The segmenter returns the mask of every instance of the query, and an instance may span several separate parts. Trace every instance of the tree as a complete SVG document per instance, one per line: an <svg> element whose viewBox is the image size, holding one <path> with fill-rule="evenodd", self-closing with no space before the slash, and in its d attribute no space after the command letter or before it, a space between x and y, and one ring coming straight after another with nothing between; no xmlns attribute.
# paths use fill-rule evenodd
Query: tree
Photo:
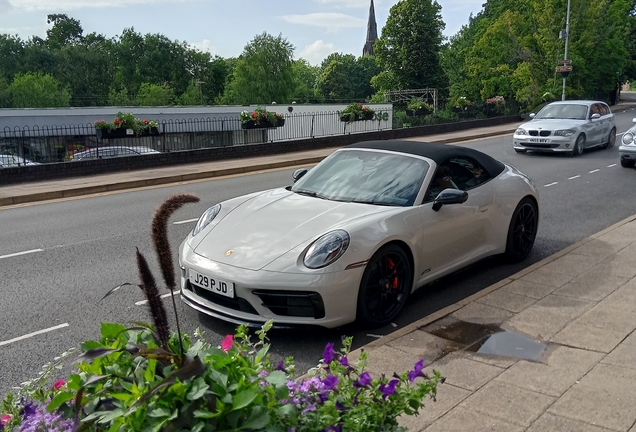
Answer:
<svg viewBox="0 0 636 432"><path fill-rule="evenodd" d="M443 38L442 32L445 26L441 16L441 7L436 0L401 0L391 8L386 24L382 30L382 34L375 44L375 53L378 64L383 70L389 72L397 83L398 89L431 88L445 89L447 85L447 80L440 66L440 61L439 57Z"/></svg>
<svg viewBox="0 0 636 432"><path fill-rule="evenodd" d="M292 100L298 103L308 103L317 102L316 94L314 90L319 73L319 67L310 65L305 59L298 59L293 62L293 70L295 86L292 96Z"/></svg>
<svg viewBox="0 0 636 432"><path fill-rule="evenodd" d="M28 73L24 74L18 73L9 87L9 92L11 96L12 104L13 108L36 108L59 107L66 107L70 105L70 94L68 90L62 87L58 81L50 75L46 75L39 73Z"/></svg>
<svg viewBox="0 0 636 432"><path fill-rule="evenodd" d="M247 104L267 104L272 102L285 103L289 102L294 89L293 57L294 46L280 35L275 37L265 32L254 37L252 41L246 45L243 52L237 61L233 74L233 78L226 91L223 99L230 103Z"/></svg>
<svg viewBox="0 0 636 432"><path fill-rule="evenodd" d="M137 96L136 101L138 106L166 106L172 104L174 100L174 90L166 83L159 85L147 83L143 83L140 87Z"/></svg>
<svg viewBox="0 0 636 432"><path fill-rule="evenodd" d="M14 76L19 70L20 64L22 63L24 54L24 42L17 36L13 36L6 34L2 34L0 37L0 79L3 78L7 81L12 80Z"/></svg>
<svg viewBox="0 0 636 432"><path fill-rule="evenodd" d="M7 81L4 77L0 76L0 108L11 108L11 100L10 96L9 85Z"/></svg>
<svg viewBox="0 0 636 432"><path fill-rule="evenodd" d="M191 106L196 105L203 105L202 87L202 83L197 84L197 81L192 80L186 91L179 96L176 100L177 105Z"/></svg>
<svg viewBox="0 0 636 432"><path fill-rule="evenodd" d="M352 54L333 53L322 62L321 71L316 83L316 92L325 100L348 102L353 101L362 101L367 99L374 93L371 83L372 78L380 72L374 58L369 56L356 58Z"/></svg>
<svg viewBox="0 0 636 432"><path fill-rule="evenodd" d="M52 28L47 30L47 37L46 42L48 46L54 49L58 49L64 46L68 45L81 43L83 40L83 29L79 21L69 17L64 14L51 14L47 16L47 24L53 24Z"/></svg>

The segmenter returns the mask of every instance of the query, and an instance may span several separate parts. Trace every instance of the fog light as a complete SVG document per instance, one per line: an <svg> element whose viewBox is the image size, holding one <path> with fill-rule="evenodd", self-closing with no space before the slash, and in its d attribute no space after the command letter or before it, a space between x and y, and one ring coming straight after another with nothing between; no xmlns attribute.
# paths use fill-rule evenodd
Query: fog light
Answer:
<svg viewBox="0 0 636 432"><path fill-rule="evenodd" d="M186 268L184 266L180 266L181 272L181 276L182 278L186 278Z"/></svg>
<svg viewBox="0 0 636 432"><path fill-rule="evenodd" d="M570 144L565 144L565 147L568 148L570 147Z"/></svg>

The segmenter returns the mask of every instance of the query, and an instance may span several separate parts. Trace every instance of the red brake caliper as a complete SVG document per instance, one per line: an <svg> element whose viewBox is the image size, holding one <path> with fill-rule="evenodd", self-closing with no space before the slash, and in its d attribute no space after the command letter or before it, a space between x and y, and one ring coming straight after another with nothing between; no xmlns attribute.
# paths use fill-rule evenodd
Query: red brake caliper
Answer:
<svg viewBox="0 0 636 432"><path fill-rule="evenodd" d="M387 263L389 270L392 270L393 275L391 283L391 287L392 289L390 293L395 294L397 289L399 286L398 276L395 275L396 271L395 267L396 267L395 263L393 261L389 256L387 259Z"/></svg>

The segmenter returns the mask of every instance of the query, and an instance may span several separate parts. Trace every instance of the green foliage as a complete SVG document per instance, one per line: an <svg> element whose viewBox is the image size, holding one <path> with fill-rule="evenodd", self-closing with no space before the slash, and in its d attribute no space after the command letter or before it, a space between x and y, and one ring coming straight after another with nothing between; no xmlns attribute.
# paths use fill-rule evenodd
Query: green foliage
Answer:
<svg viewBox="0 0 636 432"><path fill-rule="evenodd" d="M202 84L197 84L197 82L193 80L188 87L184 93L177 97L175 101L176 105L192 106L197 105L203 105L203 99Z"/></svg>
<svg viewBox="0 0 636 432"><path fill-rule="evenodd" d="M376 89L391 90L421 88L432 88L445 89L447 85L447 80L441 68L439 55L443 39L442 32L445 26L441 16L441 5L435 0L402 0L391 7L388 19L380 37L376 42L375 47L376 60L382 69L391 74L387 77L380 79L373 84ZM388 84L392 87L383 87Z"/></svg>
<svg viewBox="0 0 636 432"><path fill-rule="evenodd" d="M285 103L289 102L294 91L293 56L294 49L293 45L280 35L276 37L266 33L257 36L249 43L245 47L243 52L237 61L230 81L226 89L223 100L225 103L242 104L267 104L272 102Z"/></svg>
<svg viewBox="0 0 636 432"><path fill-rule="evenodd" d="M373 93L373 89L371 85L371 79L381 71L375 61L375 57L361 57L357 58L350 54L334 53L326 58L322 63L319 76L316 82L316 92L321 96L323 100L336 102L368 99Z"/></svg>
<svg viewBox="0 0 636 432"><path fill-rule="evenodd" d="M239 117L242 124L254 123L256 125L263 123L275 127L284 119L283 115L273 112L269 112L262 108L258 107L254 111L250 112L245 110L241 112Z"/></svg>
<svg viewBox="0 0 636 432"><path fill-rule="evenodd" d="M413 97L409 102L407 106L408 110L420 110L431 111L435 110L433 105L426 102L423 98L419 97Z"/></svg>
<svg viewBox="0 0 636 432"><path fill-rule="evenodd" d="M50 75L46 75L39 73L28 73L24 74L18 73L13 80L8 89L11 99L13 108L36 108L59 107L65 107L69 106L70 98L70 94L68 90L62 87L58 81Z"/></svg>
<svg viewBox="0 0 636 432"><path fill-rule="evenodd" d="M132 105L131 101L128 95L128 93L125 87L122 87L118 90L113 87L109 90L108 97L108 104L111 106L128 106Z"/></svg>
<svg viewBox="0 0 636 432"><path fill-rule="evenodd" d="M316 66L312 66L304 59L293 60L293 74L295 82L295 88L291 98L295 103L313 103L318 101L315 90L314 90L320 69Z"/></svg>
<svg viewBox="0 0 636 432"><path fill-rule="evenodd" d="M340 112L340 120L349 123L356 121L371 120L374 118L375 112L374 110L360 103L356 102L352 103Z"/></svg>
<svg viewBox="0 0 636 432"><path fill-rule="evenodd" d="M159 85L147 83L143 83L140 87L136 99L137 105L142 106L165 106L172 105L175 98L174 96L174 92L170 86L166 83Z"/></svg>
<svg viewBox="0 0 636 432"><path fill-rule="evenodd" d="M94 121L95 128L110 131L117 129L134 129L135 135L139 135L150 128L158 128L158 122L154 120L139 119L131 113L117 112L115 119L111 122L107 122L103 120Z"/></svg>
<svg viewBox="0 0 636 432"><path fill-rule="evenodd" d="M56 49L72 44L80 44L83 40L83 29L79 21L69 17L64 14L51 14L47 16L47 24L52 24L52 28L48 29L46 42L49 47Z"/></svg>

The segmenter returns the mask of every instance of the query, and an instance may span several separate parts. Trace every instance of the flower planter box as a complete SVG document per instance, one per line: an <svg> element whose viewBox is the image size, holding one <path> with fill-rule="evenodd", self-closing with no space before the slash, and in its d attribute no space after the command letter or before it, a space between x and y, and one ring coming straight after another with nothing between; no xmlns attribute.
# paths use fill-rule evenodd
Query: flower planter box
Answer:
<svg viewBox="0 0 636 432"><path fill-rule="evenodd" d="M428 109L421 109L413 110L407 109L406 111L406 115L409 116L421 116L428 115L432 113L432 111Z"/></svg>
<svg viewBox="0 0 636 432"><path fill-rule="evenodd" d="M106 129L96 129L96 135L98 139L104 139L127 138L132 138L140 136L158 136L159 134L158 128L153 127L143 130L139 135L135 135L134 129L125 129L121 128L110 131Z"/></svg>
<svg viewBox="0 0 636 432"><path fill-rule="evenodd" d="M360 121L373 120L374 114L375 113L370 112L366 112L368 113L355 114L353 121ZM340 120L343 122L350 122L350 116L348 115L341 115Z"/></svg>
<svg viewBox="0 0 636 432"><path fill-rule="evenodd" d="M241 124L241 128L246 130L253 129L275 128L284 126L285 122L285 118L279 120L275 126L270 122L266 120L262 120L257 122L253 120L250 120Z"/></svg>

